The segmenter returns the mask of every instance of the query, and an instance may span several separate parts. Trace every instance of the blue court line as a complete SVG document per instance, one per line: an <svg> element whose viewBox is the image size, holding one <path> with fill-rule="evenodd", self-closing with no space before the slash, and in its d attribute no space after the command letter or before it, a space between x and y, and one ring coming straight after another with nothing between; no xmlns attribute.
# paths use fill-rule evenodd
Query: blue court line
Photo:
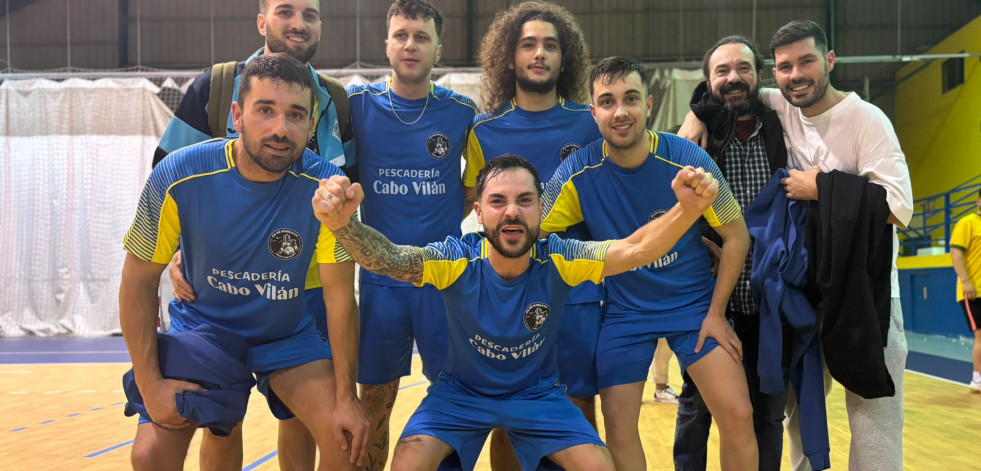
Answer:
<svg viewBox="0 0 981 471"><path fill-rule="evenodd" d="M72 413L74 414L70 414L66 416L64 417L66 418L70 418L82 415L81 413Z"/></svg>
<svg viewBox="0 0 981 471"><path fill-rule="evenodd" d="M85 456L85 458L91 458L107 453L116 449L124 447L130 445L135 441L130 440L125 442L124 442L102 450L95 452Z"/></svg>
<svg viewBox="0 0 981 471"><path fill-rule="evenodd" d="M21 427L14 429L10 430L10 432L17 432L22 431L28 429L28 427Z"/></svg>
<svg viewBox="0 0 981 471"><path fill-rule="evenodd" d="M121 402L117 402L112 404L112 406L117 406L122 405L126 403L127 402L123 401Z"/></svg>
<svg viewBox="0 0 981 471"><path fill-rule="evenodd" d="M90 411L98 411L103 409L103 407L98 407L90 409Z"/></svg>
<svg viewBox="0 0 981 471"><path fill-rule="evenodd" d="M250 471L269 460L278 455L278 451L273 451L265 456L243 468L243 471Z"/></svg>
<svg viewBox="0 0 981 471"><path fill-rule="evenodd" d="M418 382L410 385L403 386L398 388L398 390L401 390L424 384L428 383L425 381L422 382Z"/></svg>
<svg viewBox="0 0 981 471"><path fill-rule="evenodd" d="M55 420L47 420L39 423L39 425L44 425L49 424L55 422Z"/></svg>
<svg viewBox="0 0 981 471"><path fill-rule="evenodd" d="M910 351L907 356L906 369L923 373L942 378L955 382L965 384L969 381L972 368L971 362L957 360L928 354Z"/></svg>

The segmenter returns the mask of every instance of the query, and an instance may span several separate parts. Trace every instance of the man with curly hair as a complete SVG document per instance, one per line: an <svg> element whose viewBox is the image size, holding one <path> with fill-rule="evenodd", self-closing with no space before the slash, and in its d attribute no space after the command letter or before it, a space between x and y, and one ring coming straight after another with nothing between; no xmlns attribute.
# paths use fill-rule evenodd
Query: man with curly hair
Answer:
<svg viewBox="0 0 981 471"><path fill-rule="evenodd" d="M476 117L469 136L466 154L468 169L463 184L472 190L478 173L487 160L506 154L520 155L531 162L544 180L549 180L560 162L573 152L601 136L584 102L588 97L586 82L589 66L588 48L579 25L568 10L552 3L529 1L514 6L498 14L483 40L481 48L483 114ZM601 285L586 283L573 289L565 309L572 314L563 318L558 347L560 382L568 386L568 395L595 428L595 397L597 393L595 373L595 348L601 316L600 306L604 293ZM517 469L518 465L505 434L497 429L492 436L491 463L494 470ZM587 240L591 239L587 231L574 231L566 231L566 236Z"/></svg>

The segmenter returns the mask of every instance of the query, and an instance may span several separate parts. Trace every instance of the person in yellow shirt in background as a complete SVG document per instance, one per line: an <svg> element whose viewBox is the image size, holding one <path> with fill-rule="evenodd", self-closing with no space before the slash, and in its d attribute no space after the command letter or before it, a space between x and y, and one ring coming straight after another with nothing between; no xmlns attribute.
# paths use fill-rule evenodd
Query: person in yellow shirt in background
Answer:
<svg viewBox="0 0 981 471"><path fill-rule="evenodd" d="M981 393L981 329L978 328L981 323L981 300L977 296L977 286L981 278L981 190L975 203L979 210L959 220L952 232L950 242L953 266L958 278L957 289L957 300L962 308L969 327L974 334L975 338L972 352L973 364L973 376L969 386L972 393Z"/></svg>

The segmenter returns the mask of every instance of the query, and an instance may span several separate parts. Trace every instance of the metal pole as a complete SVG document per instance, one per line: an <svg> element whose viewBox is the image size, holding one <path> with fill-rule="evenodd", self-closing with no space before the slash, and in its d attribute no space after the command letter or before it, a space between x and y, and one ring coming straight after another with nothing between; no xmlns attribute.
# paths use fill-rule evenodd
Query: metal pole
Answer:
<svg viewBox="0 0 981 471"><path fill-rule="evenodd" d="M901 38L901 22L902 16L901 12L902 12L901 6L902 0L897 0L897 33L896 31L897 37L896 36L897 44L897 52L896 50L897 55L902 55Z"/></svg>
<svg viewBox="0 0 981 471"><path fill-rule="evenodd" d="M7 73L11 73L11 49L10 18L10 12L9 8L10 4L9 0L5 2L6 12L6 38L7 60L7 68L6 66Z"/></svg>
<svg viewBox="0 0 981 471"><path fill-rule="evenodd" d="M950 252L951 218L950 194L949 192L944 195L944 200L945 208L944 213L945 235L945 250L948 254Z"/></svg>
<svg viewBox="0 0 981 471"><path fill-rule="evenodd" d="M71 66L71 39L70 37L71 33L70 22L71 24L70 0L66 0L66 35L67 57L67 66L70 70Z"/></svg>
<svg viewBox="0 0 981 471"><path fill-rule="evenodd" d="M118 64L118 68L124 68L128 63L128 44L129 40L128 29L128 19L129 5L128 0L118 0L119 21L118 28L118 53L119 57Z"/></svg>
<svg viewBox="0 0 981 471"><path fill-rule="evenodd" d="M216 63L215 58L215 39L214 16L214 0L210 0L210 44L211 62L212 64Z"/></svg>
<svg viewBox="0 0 981 471"><path fill-rule="evenodd" d="M361 56L361 44L360 21L360 12L361 2L357 0L356 5L356 63L355 61L356 67L362 67Z"/></svg>
<svg viewBox="0 0 981 471"><path fill-rule="evenodd" d="M140 0L136 0L137 8L137 66L142 68L141 47L141 4Z"/></svg>

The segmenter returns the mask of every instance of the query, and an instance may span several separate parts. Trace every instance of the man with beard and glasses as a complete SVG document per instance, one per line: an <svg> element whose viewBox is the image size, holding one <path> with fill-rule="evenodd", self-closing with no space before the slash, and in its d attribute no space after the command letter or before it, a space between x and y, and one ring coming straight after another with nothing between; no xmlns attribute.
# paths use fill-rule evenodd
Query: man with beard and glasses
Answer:
<svg viewBox="0 0 981 471"><path fill-rule="evenodd" d="M744 210L750 206L773 173L787 165L787 154L781 126L776 113L761 103L758 96L758 84L763 65L763 58L755 43L746 37L736 35L722 38L706 52L703 61L703 72L706 80L697 87L692 98L691 108L697 117L707 124L710 141L707 150L728 182L737 201ZM784 407L787 393L765 394L760 391L760 379L757 369L760 339L760 322L759 309L749 288L753 253L750 249L725 313L743 345L743 362L749 389L760 459L759 470L779 470L782 456ZM674 463L677 470L702 470L706 469L707 445L712 417L691 378L686 373L679 403L674 450ZM706 224L702 224L702 235L720 244L719 236Z"/></svg>
<svg viewBox="0 0 981 471"><path fill-rule="evenodd" d="M342 87L338 98L329 93L324 79L308 63L317 50L321 34L320 0L260 0L257 27L266 44L245 61L235 64L233 85L230 96L234 100L240 92L240 75L249 61L268 53L287 53L306 65L315 83L314 93L315 107L312 111L315 132L303 139L307 148L356 178L355 151L351 122L338 123L338 105L333 99L346 99ZM171 152L183 147L217 137L234 137L236 133L230 118L225 132L215 134L209 123L209 111L210 101L217 98L212 87L213 68L204 72L193 81L170 122L156 150L153 161L154 167ZM315 463L316 443L305 426L296 419L279 422L278 461L283 469L312 469ZM219 439L206 430L201 450L201 460L205 468L211 468L213 463L226 463L231 468L242 465L242 431L240 427L228 438ZM309 315L317 321L317 326L323 336L327 337L326 314L315 266L311 265L308 274L306 304ZM195 292L182 274L181 255L179 250L175 255L168 272L173 288L173 294L178 300L195 302Z"/></svg>
<svg viewBox="0 0 981 471"><path fill-rule="evenodd" d="M442 460L456 450L465 469L473 469L490 429L503 428L509 435L523 469L533 469L546 456L567 470L613 470L613 464L597 433L565 395L565 388L557 382L556 343L566 298L571 286L588 281L599 283L602 279L658 260L715 200L719 183L705 171L685 166L666 182L676 195L675 203L659 218L622 239L597 242L562 239L553 234L546 240L538 239L542 213L541 182L534 167L521 157L506 155L490 160L477 177L478 202L473 207L487 235L475 245L454 237L422 247L396 245L352 216L364 196L361 187L340 176L322 181L313 200L314 212L358 263L373 271L420 286L428 283L439 289L447 309L449 353L443 371L408 422L394 452L392 469L435 470Z"/></svg>
<svg viewBox="0 0 981 471"><path fill-rule="evenodd" d="M483 39L481 47L482 94L485 113L475 117L466 150L468 171L463 180L472 193L478 171L485 165L485 156L496 156L510 153L522 156L533 164L543 180L548 180L564 158L601 136L589 112L586 79L589 67L589 51L581 30L573 15L566 9L553 3L528 1L518 4L498 14ZM565 317L558 347L560 382L567 386L569 397L583 412L589 422L596 427L595 345L599 327L604 293L601 285L585 283L572 289L565 311L575 313ZM505 434L496 430L491 437L491 467L497 471L519 468ZM590 240L589 233L576 228L560 235L585 240Z"/></svg>
<svg viewBox="0 0 981 471"><path fill-rule="evenodd" d="M837 225L846 220L857 221L856 228L866 224L870 233L891 232L891 260L886 252L882 277L873 277L880 269L871 256L849 257L848 247L815 261L820 264L838 263L847 257L855 265L853 273L869 273L869 277L848 282L848 274L818 280L822 302L821 346L826 365L824 385L827 393L832 385L827 370L846 386L845 397L851 435L849 470L901 470L903 466L902 434L903 424L903 375L907 353L899 294L898 273L894 262L899 249L894 225L905 227L912 215L912 193L908 167L891 122L881 110L854 94L840 91L830 84L830 74L836 63L822 28L813 21L793 21L777 30L769 45L775 61L774 73L779 90L760 90L761 100L779 114L788 151L789 177L781 180L788 199L812 202L810 207L833 213ZM794 470L807 470L812 468L800 436L800 409L791 390L787 408L791 463ZM853 303L844 317L839 309L829 309L829 302L856 295L855 290L864 290L862 299L874 304L874 310ZM704 125L690 114L680 134L697 141L705 141ZM849 189L857 185L866 205L857 198L838 200L839 189ZM884 206L881 221L859 210ZM861 395L846 384L862 388ZM831 227L822 215L820 225Z"/></svg>
<svg viewBox="0 0 981 471"><path fill-rule="evenodd" d="M309 211L301 211L320 179L342 174L339 169L304 147L313 126L313 83L306 67L288 54L266 54L248 63L243 72L240 93L232 108L233 122L240 138L213 140L177 150L153 170L142 193L134 222L123 243L127 253L120 289L120 324L133 364L130 404L143 406L132 454L135 469L180 469L196 427L213 426L207 418L233 416L227 432L244 417L249 387L257 382L274 415L281 420L296 417L311 428L321 455L320 469L352 469L365 458L371 419L357 398L355 380L358 340L358 318L353 286L354 264L329 232ZM193 302L175 299L168 305L172 320L171 332L158 334L187 348L183 350L163 341L158 352L157 293L160 275L178 246L184 251L183 273L197 295ZM304 290L309 266L316 260L329 327L330 343L321 334L305 308ZM241 456L202 455L202 468L241 469ZM232 404L225 390L244 383L229 378L233 370L244 368L245 400ZM207 349L222 351L224 355L203 355L193 339L203 332L221 332ZM183 381L208 368L214 372L199 384ZM293 249L283 251L288 240Z"/></svg>
<svg viewBox="0 0 981 471"><path fill-rule="evenodd" d="M653 105L643 68L629 57L610 57L599 62L590 75L591 111L603 137L565 159L547 185L545 196L546 215L541 229L554 232L584 222L591 234L599 240L624 237L649 221L663 218L666 211L677 203L676 196L665 190L668 182L680 166L702 167L720 179L720 195L704 215L723 241L717 280L710 273L711 261L696 224L686 227L685 235L662 257L638 269L605 281L606 294L597 348L596 365L607 443L618 470L639 470L646 466L638 425L645 379L659 338L666 337L682 368L697 384L720 429L720 460L724 469L757 470L758 456L745 373L741 369L742 351L739 340L724 316L729 298L744 265L750 239L737 202L714 162L698 146L676 136L648 131L645 126Z"/></svg>
<svg viewBox="0 0 981 471"><path fill-rule="evenodd" d="M387 14L386 54L392 68L392 78L384 82L348 87L356 143L360 154L359 177L364 186L366 197L360 213L364 221L398 244L421 245L461 234L461 219L470 213L473 201L465 202L461 173L461 156L466 146L466 136L478 108L470 99L431 82L433 67L442 53L443 16L432 4L423 0L398 0L391 5ZM358 376L360 396L375 422L367 462L367 470L384 470L389 452L390 421L402 377L410 374L414 339L422 360L422 371L429 381L436 381L446 357L446 316L438 291L431 286L419 287L362 269L360 273L359 305L362 324Z"/></svg>

